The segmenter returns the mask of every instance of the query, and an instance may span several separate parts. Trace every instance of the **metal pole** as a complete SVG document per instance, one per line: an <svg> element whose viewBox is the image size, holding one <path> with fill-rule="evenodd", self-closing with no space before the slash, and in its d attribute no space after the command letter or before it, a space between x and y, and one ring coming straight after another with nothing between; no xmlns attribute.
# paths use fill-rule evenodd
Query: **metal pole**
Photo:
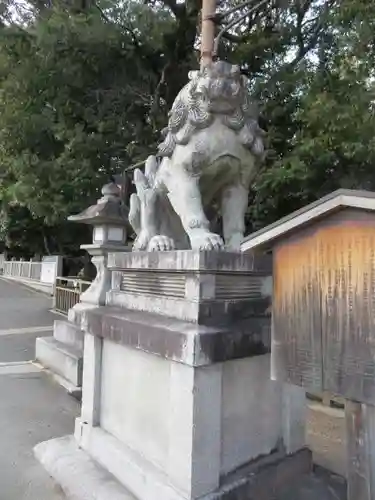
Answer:
<svg viewBox="0 0 375 500"><path fill-rule="evenodd" d="M212 62L214 46L215 32L215 28L214 17L216 10L216 0L202 0L202 17L201 50L201 69L208 65Z"/></svg>

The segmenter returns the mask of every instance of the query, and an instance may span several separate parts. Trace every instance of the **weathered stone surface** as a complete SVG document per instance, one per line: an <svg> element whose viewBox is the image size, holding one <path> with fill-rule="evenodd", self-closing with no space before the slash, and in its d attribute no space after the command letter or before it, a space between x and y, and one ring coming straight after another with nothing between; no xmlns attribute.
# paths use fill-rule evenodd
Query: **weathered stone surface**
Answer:
<svg viewBox="0 0 375 500"><path fill-rule="evenodd" d="M80 388L82 380L82 351L74 347L58 341L53 337L41 337L36 339L36 359L45 367L51 370L59 375L75 386Z"/></svg>
<svg viewBox="0 0 375 500"><path fill-rule="evenodd" d="M100 198L96 204L91 206L80 213L75 215L71 215L68 219L69 221L83 223L93 225L110 225L125 226L126 220L127 222L128 211L127 207L121 203L120 191L117 185L113 183L109 183L102 187L102 198Z"/></svg>
<svg viewBox="0 0 375 500"><path fill-rule="evenodd" d="M109 339L120 344L132 347L170 359L188 364L192 366L200 366L228 360L264 354L270 351L270 318L249 318L227 327L197 325L159 315L111 307L102 307L86 311L75 319L87 332L93 335Z"/></svg>
<svg viewBox="0 0 375 500"><path fill-rule="evenodd" d="M311 471L311 456L308 450L303 450L285 459L276 454L265 461L260 461L251 465L245 469L227 477L220 488L214 493L200 497L200 500L312 500L318 499L323 500L345 500L345 498L336 496L331 484L338 490L335 482L327 485L328 481L309 475ZM36 456L55 480L59 482L68 496L80 500L138 500L104 468L87 453L79 448L72 437L64 437L41 443L36 446L34 451ZM168 496L168 500L183 500L175 494ZM148 499L152 498L150 491Z"/></svg>
<svg viewBox="0 0 375 500"><path fill-rule="evenodd" d="M36 348L36 355L41 364L50 370L56 379L70 392L80 394L81 389L83 362L84 334L79 325L74 323L76 315L80 315L82 311L105 304L107 292L111 289L112 277L107 265L109 252L126 250L125 246L127 217L128 210L122 203L120 190L116 184L110 183L102 188L102 196L97 203L79 214L71 216L68 220L94 225L93 244L84 245L80 246L92 256L92 261L97 271L95 278L89 287L81 294L79 303L69 310L68 315L69 321L56 321L54 325L54 337L47 339L41 338L37 339Z"/></svg>
<svg viewBox="0 0 375 500"><path fill-rule="evenodd" d="M108 253L119 248L112 245L104 244L92 244L88 245L82 245L81 248L87 251L92 257L92 262L96 268L96 276L90 287L81 294L80 298L80 302L85 304L104 305L106 301L106 293L110 290L112 281L111 271L108 268ZM119 249L125 250L125 246Z"/></svg>
<svg viewBox="0 0 375 500"><path fill-rule="evenodd" d="M81 245L82 249L87 251L92 257L92 262L96 268L96 276L89 288L82 293L80 298L80 302L97 305L104 305L107 291L111 288L111 274L107 265L109 252L126 251L126 230L128 221L127 218L128 210L122 202L120 188L114 183L110 183L102 187L102 197L93 205L79 214L70 216L68 220L92 225L94 229L93 234L93 244Z"/></svg>
<svg viewBox="0 0 375 500"><path fill-rule="evenodd" d="M191 250L190 251L119 253L110 255L109 259L114 275L112 279L112 289L107 295L107 305L158 314L202 325L226 327L254 317L264 318L269 316L270 297L272 284L269 258L256 259L251 256L225 252L203 252Z"/></svg>
<svg viewBox="0 0 375 500"><path fill-rule="evenodd" d="M60 485L69 498L73 498L77 500L138 500L129 492L108 472L98 464L93 461L88 454L78 448L73 436L67 436L40 443L34 449L35 456L39 460L49 473Z"/></svg>
<svg viewBox="0 0 375 500"><path fill-rule="evenodd" d="M84 332L70 321L59 320L55 320L54 325L54 337L56 340L69 346L72 346L82 351L83 351L84 337Z"/></svg>
<svg viewBox="0 0 375 500"><path fill-rule="evenodd" d="M245 254L230 252L218 252L195 250L180 250L182 251L156 252L114 252L109 255L108 263L108 267L113 270L155 270L192 272L196 271L234 273L258 272L267 274L271 274L272 266L272 257L267 255Z"/></svg>
<svg viewBox="0 0 375 500"><path fill-rule="evenodd" d="M215 326L217 325L226 326L254 317L269 317L270 311L270 300L266 298L243 300L214 300L202 302L180 298L162 297L122 292L110 291L107 296L109 304L114 307L159 315L193 323L209 326Z"/></svg>

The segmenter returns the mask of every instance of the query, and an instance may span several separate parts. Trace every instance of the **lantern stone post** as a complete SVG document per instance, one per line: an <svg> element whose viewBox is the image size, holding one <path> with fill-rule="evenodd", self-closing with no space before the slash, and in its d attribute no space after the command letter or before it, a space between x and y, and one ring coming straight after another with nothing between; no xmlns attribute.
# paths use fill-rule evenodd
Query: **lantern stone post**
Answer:
<svg viewBox="0 0 375 500"><path fill-rule="evenodd" d="M91 285L80 297L80 302L69 311L69 320L73 321L76 311L105 304L106 294L111 288L111 273L107 267L109 253L114 252L118 252L130 250L126 245L127 231L126 227L128 212L126 208L121 202L121 193L119 187L114 183L108 183L102 189L102 198L99 199L96 205L91 206L79 214L70 216L69 221L87 224L93 226L93 236L91 244L82 245L81 248L87 251L92 257L92 263L95 265L97 272L96 278Z"/></svg>
<svg viewBox="0 0 375 500"><path fill-rule="evenodd" d="M93 228L92 243L80 246L92 256L92 261L97 270L96 277L89 288L81 294L80 301L68 311L68 320L55 320L54 325L53 336L37 338L36 343L36 358L54 377L61 384L73 395L79 398L81 394L83 363L84 333L74 323L77 313L105 304L106 294L111 288L111 273L108 269L108 254L117 251L126 251L127 226L127 208L121 203L120 190L116 184L108 183L102 189L102 196L96 203L80 213L69 217L69 221L90 224Z"/></svg>

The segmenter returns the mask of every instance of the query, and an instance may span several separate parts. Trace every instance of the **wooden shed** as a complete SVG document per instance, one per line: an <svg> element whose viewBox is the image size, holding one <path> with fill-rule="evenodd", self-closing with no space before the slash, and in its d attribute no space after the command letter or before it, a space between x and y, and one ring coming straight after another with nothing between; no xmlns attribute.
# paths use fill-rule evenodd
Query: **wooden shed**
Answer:
<svg viewBox="0 0 375 500"><path fill-rule="evenodd" d="M242 252L273 252L272 344L272 378L303 387L312 392L328 391L348 399L375 405L375 193L362 191L338 190L267 227L249 236L242 245Z"/></svg>

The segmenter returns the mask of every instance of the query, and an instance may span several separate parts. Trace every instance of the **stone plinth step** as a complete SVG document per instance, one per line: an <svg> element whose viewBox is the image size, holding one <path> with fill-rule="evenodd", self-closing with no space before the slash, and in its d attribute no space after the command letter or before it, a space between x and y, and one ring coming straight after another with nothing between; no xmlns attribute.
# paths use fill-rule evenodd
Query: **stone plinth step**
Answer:
<svg viewBox="0 0 375 500"><path fill-rule="evenodd" d="M83 354L82 350L58 341L53 337L41 337L36 339L36 360L44 367L63 378L75 386L79 388L82 384Z"/></svg>
<svg viewBox="0 0 375 500"><path fill-rule="evenodd" d="M79 447L73 436L65 436L40 443L34 447L34 454L50 475L61 487L68 498L76 500L141 500L135 496L106 469L99 464L91 455ZM260 468L246 471L244 476L240 474L231 478L230 484L224 484L216 491L200 497L200 500L251 500L255 499L270 500L286 500L288 497L279 496L287 485L300 483L304 486L309 479L311 471L310 466L310 453L306 450L302 450L296 454L283 460L270 461L271 463ZM182 498L191 499L191 496L182 496L175 490L170 489L169 500ZM153 497L153 490L141 498L165 500L158 496ZM343 497L325 497L324 500L344 500ZM304 500L304 497L293 497L293 500ZM319 497L310 497L314 499Z"/></svg>
<svg viewBox="0 0 375 500"><path fill-rule="evenodd" d="M72 435L40 443L34 449L35 456L42 464L50 475L59 483L67 497L78 500L138 500L130 493L107 471L96 462L90 458L90 456L78 447Z"/></svg>
<svg viewBox="0 0 375 500"><path fill-rule="evenodd" d="M78 327L72 323L68 321L60 320L55 320L54 325L54 338L58 341L65 344L75 347L78 349L83 350L84 336L84 332Z"/></svg>

